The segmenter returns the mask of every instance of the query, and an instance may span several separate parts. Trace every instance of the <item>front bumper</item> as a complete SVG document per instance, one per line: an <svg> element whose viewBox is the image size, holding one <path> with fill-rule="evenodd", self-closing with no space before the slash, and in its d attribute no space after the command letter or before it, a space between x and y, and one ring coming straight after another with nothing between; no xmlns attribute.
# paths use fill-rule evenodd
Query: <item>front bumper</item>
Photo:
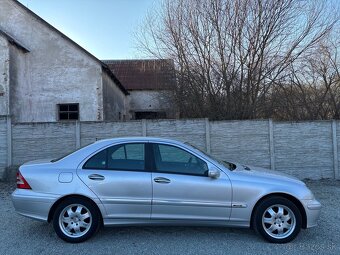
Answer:
<svg viewBox="0 0 340 255"><path fill-rule="evenodd" d="M314 199L310 200L302 200L303 206L304 206L307 218L307 226L305 227L309 228L317 226L317 224L320 214L322 206L320 202Z"/></svg>
<svg viewBox="0 0 340 255"><path fill-rule="evenodd" d="M12 199L13 205L17 213L24 216L38 220L44 221L48 221L48 216L50 209L54 203L58 198L56 195L49 194L45 194L34 192L31 190L20 189L16 189L12 194Z"/></svg>

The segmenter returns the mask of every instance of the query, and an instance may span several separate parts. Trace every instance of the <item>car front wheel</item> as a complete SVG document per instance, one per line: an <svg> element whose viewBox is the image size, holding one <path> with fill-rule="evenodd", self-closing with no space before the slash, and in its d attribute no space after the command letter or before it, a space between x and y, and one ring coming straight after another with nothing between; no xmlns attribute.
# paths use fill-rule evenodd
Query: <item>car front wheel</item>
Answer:
<svg viewBox="0 0 340 255"><path fill-rule="evenodd" d="M55 231L60 238L68 242L75 243L82 242L90 238L98 229L100 225L100 215L96 206L92 203L84 199L76 198L68 198L59 204L56 209L54 215L53 220L53 224Z"/></svg>
<svg viewBox="0 0 340 255"><path fill-rule="evenodd" d="M270 197L260 202L254 212L254 216L253 225L254 229L267 240L274 243L284 243L288 242L292 240L297 236L300 231L302 223L302 219L300 211L294 203L287 199L282 197Z"/></svg>

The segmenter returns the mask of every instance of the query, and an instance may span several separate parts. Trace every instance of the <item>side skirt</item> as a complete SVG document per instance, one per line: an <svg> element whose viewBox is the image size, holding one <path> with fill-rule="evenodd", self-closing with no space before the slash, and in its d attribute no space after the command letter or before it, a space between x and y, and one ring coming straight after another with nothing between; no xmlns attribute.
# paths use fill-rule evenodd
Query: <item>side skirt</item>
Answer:
<svg viewBox="0 0 340 255"><path fill-rule="evenodd" d="M180 220L166 220L136 219L109 219L105 218L107 219L103 219L104 226L160 226L205 226L228 227L234 227L247 228L251 227L249 222L242 221L214 221L204 220L200 221L194 220L196 221Z"/></svg>

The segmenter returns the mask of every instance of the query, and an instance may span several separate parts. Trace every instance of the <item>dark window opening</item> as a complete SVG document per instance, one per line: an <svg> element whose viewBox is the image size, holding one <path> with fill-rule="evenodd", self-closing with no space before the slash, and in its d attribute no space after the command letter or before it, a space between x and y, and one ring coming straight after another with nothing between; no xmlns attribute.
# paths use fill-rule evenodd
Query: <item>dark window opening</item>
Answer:
<svg viewBox="0 0 340 255"><path fill-rule="evenodd" d="M58 114L59 120L79 120L79 104L58 104Z"/></svg>
<svg viewBox="0 0 340 255"><path fill-rule="evenodd" d="M135 119L165 119L166 117L166 112L150 112L144 111L146 112L135 112Z"/></svg>

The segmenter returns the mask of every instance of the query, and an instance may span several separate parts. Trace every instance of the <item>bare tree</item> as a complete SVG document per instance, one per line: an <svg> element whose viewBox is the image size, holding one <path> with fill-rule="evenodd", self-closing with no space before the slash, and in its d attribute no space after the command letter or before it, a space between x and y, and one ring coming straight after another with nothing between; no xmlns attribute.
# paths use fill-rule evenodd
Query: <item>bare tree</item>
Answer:
<svg viewBox="0 0 340 255"><path fill-rule="evenodd" d="M338 54L339 52L339 42L332 42L331 39L321 44L316 48L314 53L307 56L303 62L291 64L290 68L287 74L286 81L278 84L272 94L273 104L273 117L280 119L296 119L300 120L307 119L340 119L340 62ZM284 112L279 109L286 109Z"/></svg>
<svg viewBox="0 0 340 255"><path fill-rule="evenodd" d="M296 63L301 63L330 34L339 19L336 12L332 13L331 7L327 1L307 0L284 0L280 1L266 0L165 0L160 8L155 10L147 19L139 36L139 46L152 57L161 58L170 58L175 60L177 75L176 102L183 117L208 117L214 119L243 119L269 117L274 113L272 97L273 91L277 93L276 86L286 80Z"/></svg>

